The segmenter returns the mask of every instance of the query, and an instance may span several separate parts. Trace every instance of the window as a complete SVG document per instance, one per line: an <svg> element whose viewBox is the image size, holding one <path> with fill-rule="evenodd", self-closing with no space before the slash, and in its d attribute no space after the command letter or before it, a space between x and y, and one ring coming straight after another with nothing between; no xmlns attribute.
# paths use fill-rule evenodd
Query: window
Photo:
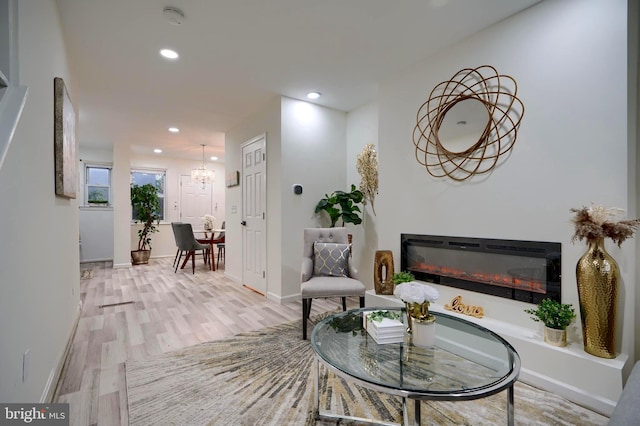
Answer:
<svg viewBox="0 0 640 426"><path fill-rule="evenodd" d="M111 166L105 165L95 165L87 164L85 167L85 204L95 206L111 206L111 191L110 191L111 179Z"/></svg>
<svg viewBox="0 0 640 426"><path fill-rule="evenodd" d="M166 170L135 170L131 170L131 185L138 185L153 184L158 190L160 210L159 212L160 220L164 220L165 202L165 186ZM137 211L132 211L132 219L137 220Z"/></svg>

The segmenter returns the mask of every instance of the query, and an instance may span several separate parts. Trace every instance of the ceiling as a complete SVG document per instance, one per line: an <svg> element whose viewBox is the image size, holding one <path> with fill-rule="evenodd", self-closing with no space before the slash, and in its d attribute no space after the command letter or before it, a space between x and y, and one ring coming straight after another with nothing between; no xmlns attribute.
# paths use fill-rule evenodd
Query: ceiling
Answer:
<svg viewBox="0 0 640 426"><path fill-rule="evenodd" d="M71 98L79 107L79 141L82 146L109 147L114 143L130 145L133 152L153 154L153 148L161 148L166 156L196 160L203 158L201 144L205 144L207 157L215 154L224 162L224 133L264 106L272 97L281 95L304 100L308 91L320 91L322 95L315 103L347 112L377 98L378 82L477 32L534 4L540 0L140 0L57 0L73 79ZM162 11L168 5L182 10L185 18L180 25L170 25ZM172 62L159 56L160 48L171 48L179 53L180 58ZM176 135L167 131L172 125L181 129Z"/></svg>

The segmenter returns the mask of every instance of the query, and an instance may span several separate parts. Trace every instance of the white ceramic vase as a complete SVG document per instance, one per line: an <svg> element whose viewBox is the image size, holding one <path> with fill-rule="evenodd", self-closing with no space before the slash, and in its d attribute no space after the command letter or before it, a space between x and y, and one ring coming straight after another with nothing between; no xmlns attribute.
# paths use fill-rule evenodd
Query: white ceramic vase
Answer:
<svg viewBox="0 0 640 426"><path fill-rule="evenodd" d="M436 317L431 314L428 318L423 320L412 318L412 330L411 334L412 338L412 344L417 347L426 348L430 348L435 345L436 329Z"/></svg>

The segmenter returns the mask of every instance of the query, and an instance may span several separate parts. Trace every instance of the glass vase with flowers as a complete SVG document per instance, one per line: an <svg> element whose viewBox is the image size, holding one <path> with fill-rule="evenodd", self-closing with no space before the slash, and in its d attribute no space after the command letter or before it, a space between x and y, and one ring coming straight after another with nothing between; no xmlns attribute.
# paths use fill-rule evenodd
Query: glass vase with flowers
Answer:
<svg viewBox="0 0 640 426"><path fill-rule="evenodd" d="M429 312L430 303L435 302L439 297L439 293L437 289L429 285L419 283L415 281L411 281L396 285L394 295L405 303L408 324L407 333L411 334L413 344L416 346L427 347L433 346L433 341L435 338L435 316Z"/></svg>

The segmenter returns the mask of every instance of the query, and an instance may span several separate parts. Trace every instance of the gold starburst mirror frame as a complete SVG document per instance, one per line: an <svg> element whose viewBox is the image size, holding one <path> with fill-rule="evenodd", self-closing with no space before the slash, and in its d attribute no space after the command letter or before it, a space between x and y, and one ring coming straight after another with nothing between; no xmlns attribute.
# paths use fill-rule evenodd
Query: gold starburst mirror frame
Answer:
<svg viewBox="0 0 640 426"><path fill-rule="evenodd" d="M487 173L496 166L500 157L510 151L515 143L518 129L524 113L524 105L517 96L517 84L511 76L499 75L494 67L486 65L475 68L466 68L456 73L450 80L439 83L431 92L427 101L421 105L417 113L417 123L413 132L416 159L433 176L438 178L447 176L456 181L463 181L475 174Z"/></svg>

